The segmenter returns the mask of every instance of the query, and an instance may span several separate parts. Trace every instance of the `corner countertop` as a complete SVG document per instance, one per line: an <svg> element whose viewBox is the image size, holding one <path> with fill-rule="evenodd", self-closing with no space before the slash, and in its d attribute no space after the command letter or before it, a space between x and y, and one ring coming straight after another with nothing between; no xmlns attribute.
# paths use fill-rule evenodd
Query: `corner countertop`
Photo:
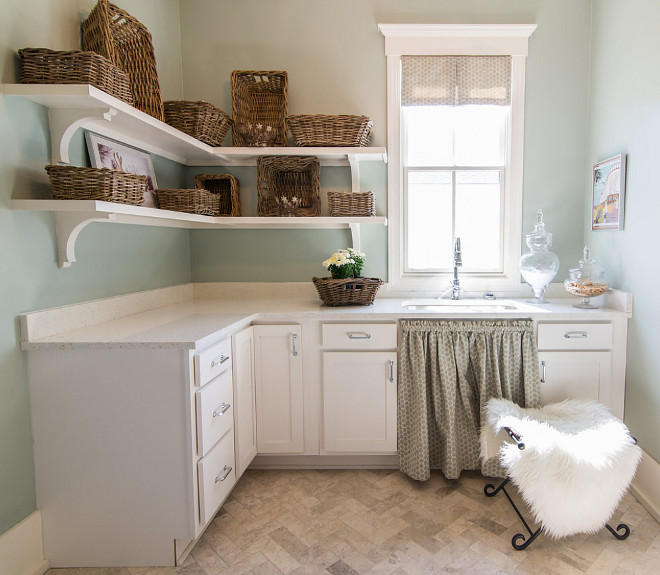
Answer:
<svg viewBox="0 0 660 575"><path fill-rule="evenodd" d="M484 319L527 318L552 321L607 321L630 317L629 305L620 305L620 298L612 297L597 310L583 310L573 307L576 298L549 299L547 303L539 305L527 305L524 299L506 300L520 302L522 309L513 311L473 312L447 310L443 311L407 310L402 303L412 298L377 298L372 306L328 307L312 297L239 297L209 297L208 292L201 297L189 285L167 288L24 314L20 316L23 350L124 349L201 349L255 322L296 322L308 319L327 321L389 321L403 319Z"/></svg>

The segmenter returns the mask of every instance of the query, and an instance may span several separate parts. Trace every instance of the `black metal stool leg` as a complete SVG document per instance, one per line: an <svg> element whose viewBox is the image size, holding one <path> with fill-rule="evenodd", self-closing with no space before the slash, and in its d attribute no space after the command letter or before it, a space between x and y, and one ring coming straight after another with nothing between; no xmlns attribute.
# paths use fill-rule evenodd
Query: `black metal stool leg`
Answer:
<svg viewBox="0 0 660 575"><path fill-rule="evenodd" d="M530 533L529 539L525 540L525 536L521 533L514 535L512 539L512 546L517 550L523 550L527 548L536 538L543 530L543 526L540 527L533 533L530 531L526 524L525 525ZM525 542L521 544L516 543L521 539Z"/></svg>
<svg viewBox="0 0 660 575"><path fill-rule="evenodd" d="M499 491L503 489L510 480L511 479L507 478L496 488L493 484L487 484L484 488L484 492L487 497L492 497L496 495Z"/></svg>
<svg viewBox="0 0 660 575"><path fill-rule="evenodd" d="M607 529L611 532L613 536L619 540L623 540L627 538L630 534L630 529L628 525L624 523L620 523L617 527L616 530L608 524L605 525ZM622 530L623 530L623 533L617 533Z"/></svg>

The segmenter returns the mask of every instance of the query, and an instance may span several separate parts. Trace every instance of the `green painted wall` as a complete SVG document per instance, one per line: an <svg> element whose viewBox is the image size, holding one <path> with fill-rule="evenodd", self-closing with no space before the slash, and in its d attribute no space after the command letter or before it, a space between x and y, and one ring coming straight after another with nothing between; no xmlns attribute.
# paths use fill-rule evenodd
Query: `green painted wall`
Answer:
<svg viewBox="0 0 660 575"><path fill-rule="evenodd" d="M76 247L77 262L69 269L57 269L54 214L50 213L10 211L10 199L49 197L48 179L43 169L50 157L47 110L21 98L0 98L0 307L0 534L35 510L35 495L25 354L20 351L17 315L22 312L176 284L190 282L190 253L188 231L99 223L91 224L82 231ZM94 0L3 0L0 4L0 78L3 83L16 83L18 67L16 50L23 47L46 47L60 50L79 49L79 22L94 5ZM163 66L159 64L164 96L171 98L181 98L181 74L178 0L116 0L118 4L141 19L151 31ZM160 185L180 186L184 181L185 173L181 166L160 158L154 158ZM79 132L72 143L72 157L78 166L87 163L83 135Z"/></svg>
<svg viewBox="0 0 660 575"><path fill-rule="evenodd" d="M656 251L660 245L657 234L658 194L657 154L660 149L660 70L657 65L657 55L660 51L660 4L654 0L629 0L624 3L613 0L594 0L588 161L585 167L585 241L592 247L592 254L606 270L614 286L634 293L634 311L629 326L625 421L640 444L656 461L660 461L660 387L655 368L660 337L660 303L657 287L660 283ZM625 204L625 226L623 231L591 231L590 221L591 191L591 164L620 153L627 154L627 184Z"/></svg>

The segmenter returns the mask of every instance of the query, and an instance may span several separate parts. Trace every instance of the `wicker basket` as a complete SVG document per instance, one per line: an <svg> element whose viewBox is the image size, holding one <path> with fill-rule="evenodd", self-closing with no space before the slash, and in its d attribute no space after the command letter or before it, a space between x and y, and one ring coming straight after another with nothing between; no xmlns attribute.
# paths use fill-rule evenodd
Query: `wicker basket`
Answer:
<svg viewBox="0 0 660 575"><path fill-rule="evenodd" d="M279 216L282 197L287 200L297 199L296 216L320 216L320 162L316 156L262 156L257 159L257 187L258 195L257 212L259 216Z"/></svg>
<svg viewBox="0 0 660 575"><path fill-rule="evenodd" d="M287 117L286 121L297 146L337 146L352 147L367 146L371 140L373 128L373 122L371 118L365 116L345 115L296 115Z"/></svg>
<svg viewBox="0 0 660 575"><path fill-rule="evenodd" d="M231 126L231 118L220 109L205 101L165 101L164 106L164 117L166 123L183 132L211 146L220 146Z"/></svg>
<svg viewBox="0 0 660 575"><path fill-rule="evenodd" d="M73 51L55 51L43 48L25 48L18 51L21 64L20 82L24 84L89 84L119 99L132 105L133 101L128 75L102 56L93 52Z"/></svg>
<svg viewBox="0 0 660 575"><path fill-rule="evenodd" d="M334 217L359 216L375 216L376 211L374 194L370 191L366 192L354 192L328 191L329 214Z"/></svg>
<svg viewBox="0 0 660 575"><path fill-rule="evenodd" d="M160 120L164 120L163 106L152 38L146 27L131 15L106 0L98 0L98 2L81 26L84 49L95 52L105 57L129 75L134 104L136 108Z"/></svg>
<svg viewBox="0 0 660 575"><path fill-rule="evenodd" d="M288 113L288 76L286 71L246 71L234 70L231 74L231 88L233 124L232 134L234 146L284 146L288 144L287 131L285 119Z"/></svg>
<svg viewBox="0 0 660 575"><path fill-rule="evenodd" d="M313 282L322 301L329 306L362 305L369 305L373 304L376 294L383 281L378 278L350 278L346 279L322 278L313 277Z"/></svg>
<svg viewBox="0 0 660 575"><path fill-rule="evenodd" d="M238 217L241 215L241 211L238 180L233 176L229 174L197 174L194 179L196 188L200 189L204 189L213 193L219 198L219 204L217 216L227 216Z"/></svg>
<svg viewBox="0 0 660 575"><path fill-rule="evenodd" d="M51 181L53 197L57 199L72 200L99 200L134 205L139 205L143 203L147 177L104 168L92 168L54 165L50 165L45 168Z"/></svg>
<svg viewBox="0 0 660 575"><path fill-rule="evenodd" d="M218 216L220 202L219 195L203 189L157 189L155 192L157 199L158 207L161 209L201 215Z"/></svg>

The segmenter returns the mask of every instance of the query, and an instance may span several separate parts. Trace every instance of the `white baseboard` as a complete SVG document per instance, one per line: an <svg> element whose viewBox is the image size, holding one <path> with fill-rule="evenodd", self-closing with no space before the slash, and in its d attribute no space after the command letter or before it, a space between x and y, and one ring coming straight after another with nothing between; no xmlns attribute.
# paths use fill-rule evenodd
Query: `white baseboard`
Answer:
<svg viewBox="0 0 660 575"><path fill-rule="evenodd" d="M43 546L41 516L39 511L35 511L25 519L4 533L0 535L0 572L4 575L41 575L49 569L49 561L43 558Z"/></svg>
<svg viewBox="0 0 660 575"><path fill-rule="evenodd" d="M631 485L630 491L656 520L660 523L660 464L645 452L643 450L643 455L637 470L636 475Z"/></svg>

